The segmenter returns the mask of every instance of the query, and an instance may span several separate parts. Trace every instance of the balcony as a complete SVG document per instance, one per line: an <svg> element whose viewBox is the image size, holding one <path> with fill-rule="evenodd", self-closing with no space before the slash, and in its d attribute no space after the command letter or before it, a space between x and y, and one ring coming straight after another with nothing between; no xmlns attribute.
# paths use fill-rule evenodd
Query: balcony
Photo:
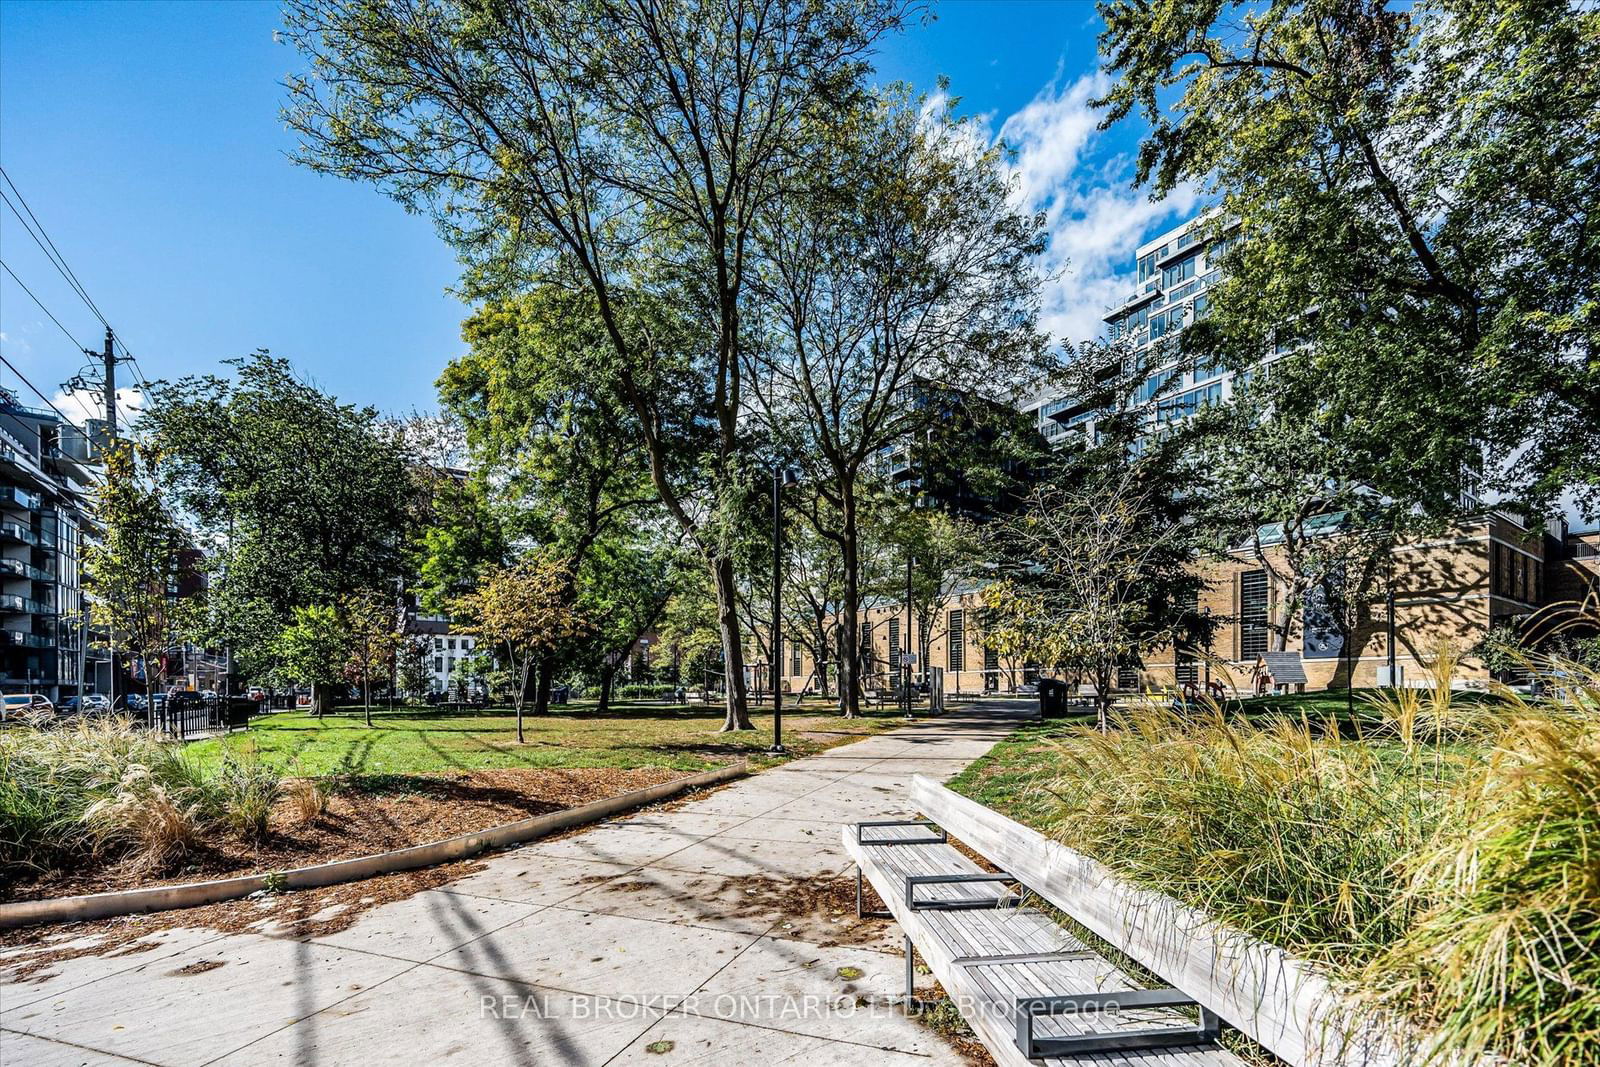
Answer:
<svg viewBox="0 0 1600 1067"><path fill-rule="evenodd" d="M55 647L55 642L47 635L37 634L30 632L8 629L0 629L0 647L51 648Z"/></svg>
<svg viewBox="0 0 1600 1067"><path fill-rule="evenodd" d="M49 571L32 565L22 560L0 558L0 576L24 577L37 581L54 583L56 579L55 575Z"/></svg>
<svg viewBox="0 0 1600 1067"><path fill-rule="evenodd" d="M0 593L0 614L24 613L46 615L52 615L56 614L54 606L47 602L15 594Z"/></svg>
<svg viewBox="0 0 1600 1067"><path fill-rule="evenodd" d="M30 510L39 510L42 506L42 499L39 495L28 492L16 486L0 486L0 506L17 506Z"/></svg>
<svg viewBox="0 0 1600 1067"><path fill-rule="evenodd" d="M53 550L56 546L56 541L52 535L35 531L17 524L9 523L0 523L0 541L9 541L26 544L42 549Z"/></svg>

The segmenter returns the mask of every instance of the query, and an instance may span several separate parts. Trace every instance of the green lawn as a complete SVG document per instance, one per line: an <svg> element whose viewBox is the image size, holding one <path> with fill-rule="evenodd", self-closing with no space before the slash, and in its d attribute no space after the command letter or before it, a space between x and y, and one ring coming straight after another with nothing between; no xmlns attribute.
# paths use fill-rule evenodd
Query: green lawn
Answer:
<svg viewBox="0 0 1600 1067"><path fill-rule="evenodd" d="M662 767L694 772L748 756L755 766L778 762L764 753L772 738L772 713L752 715L756 730L720 734L721 709L642 704L614 706L602 717L583 705L561 707L544 716L525 715L525 744L516 743L514 714L508 708L448 715L432 708L373 711L373 726L367 727L358 708L320 720L301 712L279 712L254 720L249 730L191 744L185 752L203 765L216 765L225 749L255 748L265 760L294 775L394 775L492 768ZM784 741L793 756L807 755L904 722L893 709L869 711L853 721L821 713L821 707L784 712Z"/></svg>

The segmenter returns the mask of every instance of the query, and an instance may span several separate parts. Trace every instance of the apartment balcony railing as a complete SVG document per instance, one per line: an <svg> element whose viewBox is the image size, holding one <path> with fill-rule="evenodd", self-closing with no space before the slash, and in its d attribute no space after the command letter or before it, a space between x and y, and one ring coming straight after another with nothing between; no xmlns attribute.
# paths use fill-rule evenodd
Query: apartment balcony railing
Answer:
<svg viewBox="0 0 1600 1067"><path fill-rule="evenodd" d="M49 636L23 631L7 629L0 629L0 647L52 648L56 644Z"/></svg>
<svg viewBox="0 0 1600 1067"><path fill-rule="evenodd" d="M15 505L31 510L39 510L43 503L41 496L26 491L17 486L0 486L0 506Z"/></svg>
<svg viewBox="0 0 1600 1067"><path fill-rule="evenodd" d="M48 602L16 594L0 593L0 613L55 614L54 606Z"/></svg>
<svg viewBox="0 0 1600 1067"><path fill-rule="evenodd" d="M55 538L50 534L37 532L14 523L0 523L0 540L7 540L18 542L45 549L54 549L56 545Z"/></svg>
<svg viewBox="0 0 1600 1067"><path fill-rule="evenodd" d="M49 571L32 565L23 560L0 558L0 576L26 577L36 581L47 582L55 582L56 576Z"/></svg>

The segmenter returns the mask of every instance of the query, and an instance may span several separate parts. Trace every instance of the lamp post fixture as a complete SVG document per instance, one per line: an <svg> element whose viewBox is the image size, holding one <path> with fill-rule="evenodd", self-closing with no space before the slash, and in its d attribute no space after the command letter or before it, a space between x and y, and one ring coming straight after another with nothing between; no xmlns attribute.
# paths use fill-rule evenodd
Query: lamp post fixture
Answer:
<svg viewBox="0 0 1600 1067"><path fill-rule="evenodd" d="M912 661L912 631L914 624L913 591L913 569L915 561L914 556L908 556L906 574L906 614L905 647L902 655L903 681L903 691L905 703L905 717L909 719L913 718L913 699L911 687L913 678Z"/></svg>
<svg viewBox="0 0 1600 1067"><path fill-rule="evenodd" d="M781 512L781 491L784 486L794 484L799 480L794 472L775 463L773 469L772 494L772 530L773 554L771 650L769 676L771 682L774 718L773 742L767 752L774 755L786 754L786 750L782 743L782 630L781 615L782 535Z"/></svg>

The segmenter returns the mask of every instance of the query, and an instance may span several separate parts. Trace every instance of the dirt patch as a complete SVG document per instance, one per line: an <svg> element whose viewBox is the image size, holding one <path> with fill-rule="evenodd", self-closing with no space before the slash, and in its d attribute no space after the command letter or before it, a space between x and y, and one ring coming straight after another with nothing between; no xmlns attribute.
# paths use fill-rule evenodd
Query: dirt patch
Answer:
<svg viewBox="0 0 1600 1067"><path fill-rule="evenodd" d="M722 879L716 890L717 898L730 900L734 916L753 916L779 912L786 920L776 932L800 938L823 947L880 944L890 924L887 920L857 917L855 877L819 878L786 878L767 875L747 875ZM885 906L869 884L864 887L863 909L867 911L882 910Z"/></svg>
<svg viewBox="0 0 1600 1067"><path fill-rule="evenodd" d="M179 967L168 973L172 976L191 976L206 973L224 966L226 962L216 960L203 960Z"/></svg>
<svg viewBox="0 0 1600 1067"><path fill-rule="evenodd" d="M1 899L14 900L67 896L224 878L281 870L367 855L426 843L584 804L684 776L684 772L659 768L627 769L486 769L438 776L374 776L323 783L330 793L326 810L311 823L301 823L289 798L281 799L272 813L270 837L258 844L227 835L154 877L129 860L100 867L46 873L12 884Z"/></svg>

